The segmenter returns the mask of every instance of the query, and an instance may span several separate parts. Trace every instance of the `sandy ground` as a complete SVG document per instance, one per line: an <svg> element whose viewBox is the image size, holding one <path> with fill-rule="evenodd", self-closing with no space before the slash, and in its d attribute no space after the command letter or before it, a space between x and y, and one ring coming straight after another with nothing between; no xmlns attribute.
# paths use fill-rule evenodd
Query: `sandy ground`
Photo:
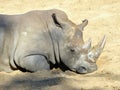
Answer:
<svg viewBox="0 0 120 90"><path fill-rule="evenodd" d="M65 72L54 70L50 72L46 71L44 71L33 73L23 73L19 71L14 71L16 72L10 73L0 72L0 90L42 90L40 89L47 90L64 90L62 89L71 90L87 90L91 89L100 90L120 90L120 22L120 1L118 0L0 0L0 13L9 14L17 14L26 12L32 10L39 10L55 8L60 9L66 12L70 19L77 24L81 23L81 20L85 19L89 19L89 23L84 32L84 40L86 40L90 37L91 37L93 41L93 45L94 45L101 39L104 34L107 36L107 41L106 46L102 54L97 62L98 67L98 71L88 74L84 75L76 74L72 72L69 71Z"/></svg>

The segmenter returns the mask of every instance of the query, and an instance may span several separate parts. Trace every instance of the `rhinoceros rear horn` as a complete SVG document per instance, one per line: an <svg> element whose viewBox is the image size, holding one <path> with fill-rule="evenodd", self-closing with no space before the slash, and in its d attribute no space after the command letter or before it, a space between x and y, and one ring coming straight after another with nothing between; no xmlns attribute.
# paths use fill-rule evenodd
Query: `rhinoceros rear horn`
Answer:
<svg viewBox="0 0 120 90"><path fill-rule="evenodd" d="M84 44L82 48L86 50L89 50L91 47L91 41L92 41L90 37L87 42Z"/></svg>
<svg viewBox="0 0 120 90"><path fill-rule="evenodd" d="M86 19L84 20L83 20L81 24L78 25L79 29L82 31L83 31L85 26L87 26L88 22L88 20Z"/></svg>

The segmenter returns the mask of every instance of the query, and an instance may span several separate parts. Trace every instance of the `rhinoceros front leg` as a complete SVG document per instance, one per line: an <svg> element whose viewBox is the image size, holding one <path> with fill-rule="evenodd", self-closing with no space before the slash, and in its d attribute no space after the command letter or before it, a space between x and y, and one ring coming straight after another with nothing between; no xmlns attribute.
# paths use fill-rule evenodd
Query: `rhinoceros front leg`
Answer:
<svg viewBox="0 0 120 90"><path fill-rule="evenodd" d="M43 70L43 69L50 70L50 66L45 57L40 55L29 55L31 56L27 56L20 60L18 65L22 68L28 71L33 72Z"/></svg>

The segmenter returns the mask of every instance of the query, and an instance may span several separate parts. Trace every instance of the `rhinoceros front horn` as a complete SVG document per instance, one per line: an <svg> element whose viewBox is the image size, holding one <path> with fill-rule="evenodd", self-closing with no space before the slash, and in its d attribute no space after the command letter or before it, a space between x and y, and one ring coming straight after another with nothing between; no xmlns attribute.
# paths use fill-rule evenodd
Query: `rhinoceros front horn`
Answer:
<svg viewBox="0 0 120 90"><path fill-rule="evenodd" d="M93 61L93 60L96 61L102 52L104 48L106 41L106 36L104 34L104 36L100 42L99 42L97 46L96 44L96 46L91 49L93 50L90 50L89 54L88 52L89 58L89 59Z"/></svg>
<svg viewBox="0 0 120 90"><path fill-rule="evenodd" d="M96 52L101 54L102 51L105 45L106 41L106 36L104 35L102 40L98 43L96 50L98 50Z"/></svg>

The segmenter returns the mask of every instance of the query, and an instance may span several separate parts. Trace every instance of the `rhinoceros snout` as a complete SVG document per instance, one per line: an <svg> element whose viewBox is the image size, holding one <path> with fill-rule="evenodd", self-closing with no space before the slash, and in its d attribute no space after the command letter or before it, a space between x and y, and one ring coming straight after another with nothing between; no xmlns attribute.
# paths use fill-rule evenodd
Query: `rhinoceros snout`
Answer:
<svg viewBox="0 0 120 90"><path fill-rule="evenodd" d="M80 74L85 74L93 72L97 70L97 66L96 65L93 67L89 67L89 68L84 66L80 66L80 67L76 69L76 72Z"/></svg>

